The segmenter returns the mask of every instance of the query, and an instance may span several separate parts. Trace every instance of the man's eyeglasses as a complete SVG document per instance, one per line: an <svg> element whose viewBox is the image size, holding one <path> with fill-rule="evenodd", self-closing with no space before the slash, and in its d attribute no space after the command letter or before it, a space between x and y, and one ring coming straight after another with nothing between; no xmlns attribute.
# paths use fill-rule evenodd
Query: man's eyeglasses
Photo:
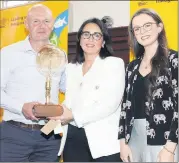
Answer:
<svg viewBox="0 0 179 163"><path fill-rule="evenodd" d="M82 32L81 37L85 38L83 39L88 39L92 36L93 39L97 41L101 39L103 35L101 35L103 34L99 32L95 32L91 34L91 33L87 31L83 31L85 32Z"/></svg>
<svg viewBox="0 0 179 163"><path fill-rule="evenodd" d="M143 30L146 32L151 30L152 28L152 24L156 24L158 23L148 22L146 23L142 26L138 27L134 27L132 30L132 32L136 35L140 34L141 33L141 29L143 26Z"/></svg>

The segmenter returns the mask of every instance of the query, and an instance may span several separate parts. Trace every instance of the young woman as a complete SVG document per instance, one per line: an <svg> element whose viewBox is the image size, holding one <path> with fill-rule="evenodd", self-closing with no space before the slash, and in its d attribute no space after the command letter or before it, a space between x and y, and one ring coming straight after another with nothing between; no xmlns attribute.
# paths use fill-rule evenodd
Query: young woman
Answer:
<svg viewBox="0 0 179 163"><path fill-rule="evenodd" d="M137 58L128 65L126 75L126 83L122 106L122 109L120 117L119 134L121 154L121 159L126 162L131 161L140 162L154 162L158 161L171 162L178 158L173 156L176 152L178 137L178 72L178 53L168 48L164 25L158 14L152 10L148 9L141 9L135 13L131 20L129 27L129 35L132 49L136 57Z"/></svg>

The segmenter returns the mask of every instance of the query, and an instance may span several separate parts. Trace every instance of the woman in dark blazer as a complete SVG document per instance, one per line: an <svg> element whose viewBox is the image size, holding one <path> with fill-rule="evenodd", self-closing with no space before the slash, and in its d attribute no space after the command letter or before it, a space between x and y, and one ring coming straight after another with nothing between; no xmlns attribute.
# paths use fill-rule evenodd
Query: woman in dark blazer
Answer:
<svg viewBox="0 0 179 163"><path fill-rule="evenodd" d="M178 131L178 59L178 53L168 48L164 25L159 15L152 10L148 9L141 9L135 13L131 20L129 27L129 32L131 47L136 57L137 58L127 66L125 91L124 93L121 113L120 117L119 130L120 148L121 154L121 159L126 162L131 161L140 162L138 161L147 162L153 162L157 161L172 162L178 158L173 155L177 153Z"/></svg>

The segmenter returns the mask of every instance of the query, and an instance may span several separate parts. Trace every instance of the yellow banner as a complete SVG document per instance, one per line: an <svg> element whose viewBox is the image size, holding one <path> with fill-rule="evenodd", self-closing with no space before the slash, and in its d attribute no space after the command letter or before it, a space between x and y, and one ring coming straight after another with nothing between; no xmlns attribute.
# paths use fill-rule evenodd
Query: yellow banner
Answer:
<svg viewBox="0 0 179 163"><path fill-rule="evenodd" d="M61 48L67 53L67 48L68 48L67 44L68 28L68 1L42 1L44 2L33 3L16 7L0 10L1 17L0 18L0 32L1 36L0 41L0 49L8 45L12 44L21 40L25 39L28 34L26 30L24 25L24 21L26 17L28 9L35 4L39 4L37 3L43 4L50 8L52 11L54 19L55 17L55 22L54 29L51 36L50 41L55 44L59 46ZM64 99L64 95L59 94L61 103ZM2 109L0 109L0 119L1 121L2 113Z"/></svg>
<svg viewBox="0 0 179 163"><path fill-rule="evenodd" d="M55 27L56 33L60 34L58 39L61 40L57 42L59 42L59 46L65 50L66 52L67 50L67 38L68 32L67 28L68 18L68 1L45 1L43 2L33 3L26 5L10 8L1 10L0 28L1 32L1 41L0 48L24 39L28 34L25 28L24 24L24 20L26 17L28 9L35 4L36 4L40 3L45 5L51 9L53 14L53 17L56 18L56 25L58 28L58 23L63 23L63 29L58 31ZM60 21L58 18L62 18L61 22Z"/></svg>
<svg viewBox="0 0 179 163"><path fill-rule="evenodd" d="M178 1L174 0L159 0L147 1L141 0L143 1L130 1L130 12L131 18L136 11L142 8L150 8L156 11L160 16L164 23L164 26L165 28L168 41L169 47L175 50L178 50ZM130 56L130 60L131 62L134 58L134 56L131 52Z"/></svg>

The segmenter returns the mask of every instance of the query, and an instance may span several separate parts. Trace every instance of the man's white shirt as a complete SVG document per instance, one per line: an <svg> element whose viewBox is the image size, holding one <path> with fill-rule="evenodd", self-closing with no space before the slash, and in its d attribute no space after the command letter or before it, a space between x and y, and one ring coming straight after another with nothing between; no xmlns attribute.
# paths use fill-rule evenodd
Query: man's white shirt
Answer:
<svg viewBox="0 0 179 163"><path fill-rule="evenodd" d="M36 60L37 53L33 50L30 44L28 37L24 40L8 46L2 49L1 50L1 100L0 104L1 108L4 108L4 112L3 119L5 121L12 120L28 124L32 124L36 123L44 125L43 119L38 122L32 121L25 118L22 112L22 108L24 103L33 102L38 102L44 104L46 100L45 99L45 85L46 77L41 74L37 69ZM51 90L51 102L58 105L58 100L59 88L63 93L65 90L65 77L64 68L63 68L60 76L52 77Z"/></svg>

